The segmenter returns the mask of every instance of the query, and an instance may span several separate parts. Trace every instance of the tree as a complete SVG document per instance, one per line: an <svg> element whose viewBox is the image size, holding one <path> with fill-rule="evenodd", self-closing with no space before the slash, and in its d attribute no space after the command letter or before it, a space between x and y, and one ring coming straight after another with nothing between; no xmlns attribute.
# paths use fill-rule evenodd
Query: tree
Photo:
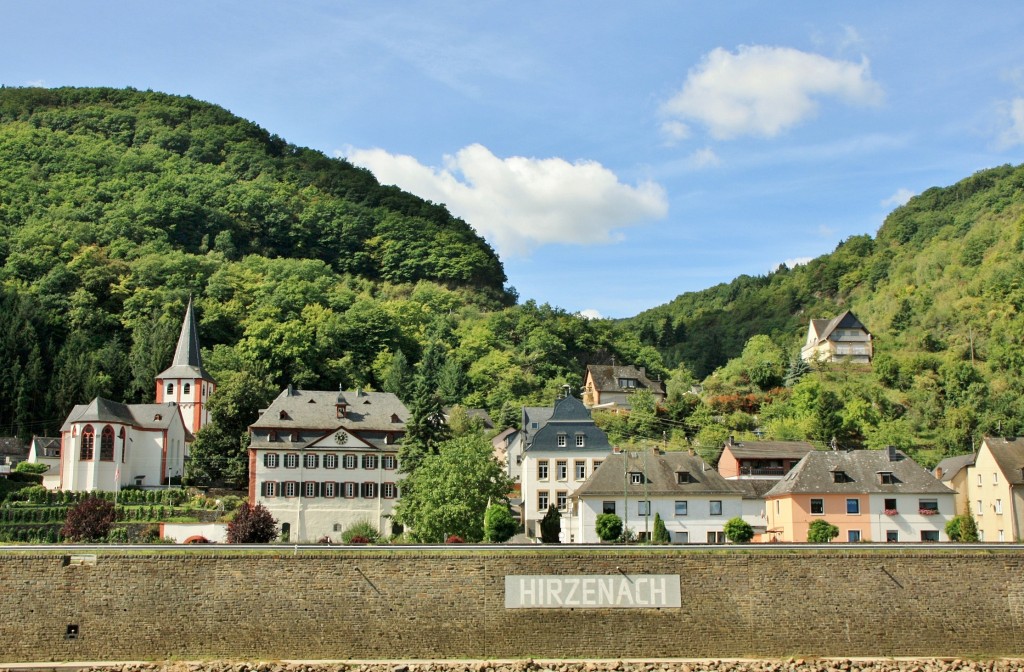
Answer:
<svg viewBox="0 0 1024 672"><path fill-rule="evenodd" d="M23 461L18 463L15 467L13 471L17 473L22 473L39 475L43 474L49 470L49 465L38 463L32 463Z"/></svg>
<svg viewBox="0 0 1024 672"><path fill-rule="evenodd" d="M557 507L553 504L551 504L541 522L541 541L544 543L560 543L561 521L561 515Z"/></svg>
<svg viewBox="0 0 1024 672"><path fill-rule="evenodd" d="M724 526L724 533L727 539L733 543L746 543L750 542L754 535L754 531L751 525L745 521L740 517L734 517L726 522Z"/></svg>
<svg viewBox="0 0 1024 672"><path fill-rule="evenodd" d="M662 518L658 512L655 515L652 540L654 544L668 544L671 540L669 533Z"/></svg>
<svg viewBox="0 0 1024 672"><path fill-rule="evenodd" d="M976 524L969 510L966 514L956 516L949 520L945 526L945 530L950 541L957 542L978 542L978 537Z"/></svg>
<svg viewBox="0 0 1024 672"><path fill-rule="evenodd" d="M602 513L597 516L595 523L595 530L599 538L604 542L612 542L616 541L621 537L623 529L623 521L619 516L613 513Z"/></svg>
<svg viewBox="0 0 1024 672"><path fill-rule="evenodd" d="M227 534L227 542L237 544L260 543L269 543L275 540L278 535L277 522L262 504L252 506L247 502L240 506L234 517L228 525Z"/></svg>
<svg viewBox="0 0 1024 672"><path fill-rule="evenodd" d="M411 400L409 404L410 418L406 425L406 434L399 448L399 457L400 469L409 475L415 471L426 457L437 454L439 444L451 437L444 418L442 401L438 389L440 373L445 361L445 347L440 335L444 326L439 322L432 327L432 333L415 375Z"/></svg>
<svg viewBox="0 0 1024 672"><path fill-rule="evenodd" d="M810 543L827 543L839 535L839 531L838 527L829 523L823 519L816 519L809 525L807 540Z"/></svg>
<svg viewBox="0 0 1024 672"><path fill-rule="evenodd" d="M519 529L517 522L506 504L502 503L494 503L486 508L484 519L484 541L492 543L504 543L513 537Z"/></svg>
<svg viewBox="0 0 1024 672"><path fill-rule="evenodd" d="M469 542L478 542L483 539L485 512L489 503L506 505L513 486L501 466L494 460L490 443L479 435L467 435L439 444L439 453L426 456L415 471L409 474L402 483L402 496L394 510L394 519L408 528L415 539L427 543L440 543L454 533Z"/></svg>
<svg viewBox="0 0 1024 672"><path fill-rule="evenodd" d="M62 536L69 541L94 542L106 539L116 518L116 510L113 502L95 497L91 497L84 500L68 511L65 523L62 529Z"/></svg>
<svg viewBox="0 0 1024 672"><path fill-rule="evenodd" d="M789 388L793 387L802 377L811 372L811 368L808 362L798 354L791 357L785 376L784 381L784 385Z"/></svg>

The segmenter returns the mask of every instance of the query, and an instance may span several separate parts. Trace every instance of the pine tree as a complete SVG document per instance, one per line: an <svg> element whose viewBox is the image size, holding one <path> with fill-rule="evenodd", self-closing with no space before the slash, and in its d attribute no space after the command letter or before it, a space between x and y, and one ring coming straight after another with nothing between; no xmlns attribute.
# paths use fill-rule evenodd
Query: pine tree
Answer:
<svg viewBox="0 0 1024 672"><path fill-rule="evenodd" d="M553 504L551 504L541 522L541 539L543 543L560 543L561 521L561 516L557 507Z"/></svg>
<svg viewBox="0 0 1024 672"><path fill-rule="evenodd" d="M659 513L655 513L653 536L652 540L654 544L667 544L671 541L669 533L662 518Z"/></svg>

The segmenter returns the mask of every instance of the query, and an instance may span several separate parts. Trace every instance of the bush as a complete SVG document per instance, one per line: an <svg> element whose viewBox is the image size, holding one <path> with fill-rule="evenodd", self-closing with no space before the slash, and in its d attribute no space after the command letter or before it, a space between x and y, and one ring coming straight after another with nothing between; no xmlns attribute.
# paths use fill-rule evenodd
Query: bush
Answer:
<svg viewBox="0 0 1024 672"><path fill-rule="evenodd" d="M457 535L449 535L444 542L447 544L460 544L465 543L463 538Z"/></svg>
<svg viewBox="0 0 1024 672"><path fill-rule="evenodd" d="M839 530L837 526L833 525L822 519L817 519L809 525L807 540L810 543L828 543L839 534Z"/></svg>
<svg viewBox="0 0 1024 672"><path fill-rule="evenodd" d="M39 463L21 462L15 466L13 472L15 473L41 475L49 470L49 465Z"/></svg>
<svg viewBox="0 0 1024 672"><path fill-rule="evenodd" d="M671 540L669 533L659 513L656 513L655 516L653 534L652 540L654 544L668 544Z"/></svg>
<svg viewBox="0 0 1024 672"><path fill-rule="evenodd" d="M113 503L96 498L83 500L68 512L66 521L62 529L62 534L65 539L72 541L100 541L106 539L109 534L115 519L115 509Z"/></svg>
<svg viewBox="0 0 1024 672"><path fill-rule="evenodd" d="M972 516L969 514L955 516L946 523L945 530L950 541L957 542L978 542L978 537L976 524Z"/></svg>
<svg viewBox="0 0 1024 672"><path fill-rule="evenodd" d="M622 535L623 529L623 521L618 515L611 513L604 513L597 516L595 524L595 530L599 538L604 542L613 542L619 540Z"/></svg>
<svg viewBox="0 0 1024 672"><path fill-rule="evenodd" d="M507 541L515 535L519 528L518 524L507 505L503 503L493 503L486 509L484 519L484 540L491 543L502 543Z"/></svg>
<svg viewBox="0 0 1024 672"><path fill-rule="evenodd" d="M368 521L359 521L354 523L342 531L341 538L342 542L346 544L353 543L376 543L379 538L379 531ZM357 542L356 537L362 539Z"/></svg>
<svg viewBox="0 0 1024 672"><path fill-rule="evenodd" d="M560 543L561 519L560 513L555 505L551 504L541 522L541 539L543 543Z"/></svg>
<svg viewBox="0 0 1024 672"><path fill-rule="evenodd" d="M238 510L232 520L227 527L227 543L268 543L274 541L278 535L277 522L266 508L261 504L254 506L244 503Z"/></svg>
<svg viewBox="0 0 1024 672"><path fill-rule="evenodd" d="M754 535L754 531L751 525L745 521L740 517L735 517L727 521L724 527L724 533L727 539L733 543L746 543L750 542Z"/></svg>

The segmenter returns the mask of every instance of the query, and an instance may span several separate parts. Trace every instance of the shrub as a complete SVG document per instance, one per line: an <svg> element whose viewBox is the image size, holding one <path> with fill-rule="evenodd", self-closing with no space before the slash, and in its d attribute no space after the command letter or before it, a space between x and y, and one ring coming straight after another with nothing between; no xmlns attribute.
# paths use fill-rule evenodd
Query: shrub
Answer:
<svg viewBox="0 0 1024 672"><path fill-rule="evenodd" d="M227 543L268 543L276 539L278 535L277 522L266 508L261 503L254 506L244 503L238 510L232 520L228 525L227 534Z"/></svg>
<svg viewBox="0 0 1024 672"><path fill-rule="evenodd" d="M465 543L463 538L457 535L449 535L444 542L447 544L460 544Z"/></svg>
<svg viewBox="0 0 1024 672"><path fill-rule="evenodd" d="M595 530L599 538L605 542L612 542L620 539L623 529L623 524L622 520L618 515L611 513L604 513L597 516L595 524Z"/></svg>
<svg viewBox="0 0 1024 672"><path fill-rule="evenodd" d="M39 463L21 462L15 466L13 471L16 473L31 474L40 475L48 471L49 465Z"/></svg>
<svg viewBox="0 0 1024 672"><path fill-rule="evenodd" d="M486 509L484 519L484 540L493 543L502 543L507 541L515 535L519 528L518 524L507 506L503 503L493 503Z"/></svg>
<svg viewBox="0 0 1024 672"><path fill-rule="evenodd" d="M659 513L656 513L655 516L653 534L652 540L654 544L668 544L671 540L669 533Z"/></svg>
<svg viewBox="0 0 1024 672"><path fill-rule="evenodd" d="M541 522L541 539L543 543L560 543L561 519L561 515L557 507L553 504L551 504Z"/></svg>
<svg viewBox="0 0 1024 672"><path fill-rule="evenodd" d="M379 538L379 532L370 522L365 520L354 523L342 531L341 538L342 542L347 544L352 543L376 543ZM362 539L357 542L356 537Z"/></svg>
<svg viewBox="0 0 1024 672"><path fill-rule="evenodd" d="M839 530L837 526L833 525L822 519L817 519L809 525L807 540L810 543L828 543L839 534Z"/></svg>
<svg viewBox="0 0 1024 672"><path fill-rule="evenodd" d="M112 527L107 536L106 539L108 543L123 544L129 543L129 533L128 528L121 526Z"/></svg>
<svg viewBox="0 0 1024 672"><path fill-rule="evenodd" d="M71 541L99 541L105 539L109 534L115 518L115 511L113 503L97 498L82 501L69 511L62 532L63 537Z"/></svg>
<svg viewBox="0 0 1024 672"><path fill-rule="evenodd" d="M955 516L946 523L945 530L950 541L959 542L978 542L978 537L976 524L972 516L969 514Z"/></svg>
<svg viewBox="0 0 1024 672"><path fill-rule="evenodd" d="M746 543L750 542L754 535L754 531L751 525L745 521L740 517L734 517L726 522L724 526L724 534L729 541L735 543Z"/></svg>

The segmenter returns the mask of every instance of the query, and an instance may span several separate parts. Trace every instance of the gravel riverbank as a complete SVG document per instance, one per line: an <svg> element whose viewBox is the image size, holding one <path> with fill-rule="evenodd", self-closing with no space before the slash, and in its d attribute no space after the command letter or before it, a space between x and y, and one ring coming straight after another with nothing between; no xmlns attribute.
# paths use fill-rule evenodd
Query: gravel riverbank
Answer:
<svg viewBox="0 0 1024 672"><path fill-rule="evenodd" d="M282 661L243 662L231 661L132 663L105 665L87 664L77 668L89 672L961 672L1024 672L1024 659L971 660L953 659L826 659L793 658L782 660L670 660L560 661L538 660L484 661L397 661L393 662L329 661L304 662Z"/></svg>

